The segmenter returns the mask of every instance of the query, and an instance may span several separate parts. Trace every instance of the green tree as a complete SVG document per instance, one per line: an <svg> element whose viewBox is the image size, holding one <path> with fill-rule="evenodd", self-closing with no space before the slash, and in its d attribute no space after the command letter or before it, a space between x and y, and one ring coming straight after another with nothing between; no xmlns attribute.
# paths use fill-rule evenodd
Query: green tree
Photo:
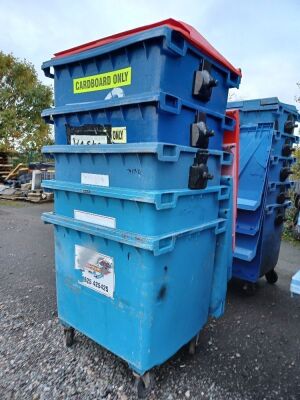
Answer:
<svg viewBox="0 0 300 400"><path fill-rule="evenodd" d="M300 147L297 147L296 151L295 152L296 162L293 166L292 168L293 174L292 179L296 180L300 180Z"/></svg>
<svg viewBox="0 0 300 400"><path fill-rule="evenodd" d="M16 151L20 152L39 151L43 145L51 142L50 128L42 119L40 115L42 110L52 105L52 89L39 81L33 65L25 60L20 60L16 58L11 54L5 54L0 51L0 151Z"/></svg>

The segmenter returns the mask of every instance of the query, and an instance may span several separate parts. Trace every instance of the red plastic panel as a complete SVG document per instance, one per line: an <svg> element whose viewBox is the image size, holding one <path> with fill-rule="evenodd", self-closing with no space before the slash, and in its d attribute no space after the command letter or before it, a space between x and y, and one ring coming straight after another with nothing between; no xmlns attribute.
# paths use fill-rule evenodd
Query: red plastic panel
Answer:
<svg viewBox="0 0 300 400"><path fill-rule="evenodd" d="M239 147L239 141L240 129L239 127L240 125L239 110L227 110L225 115L235 120L236 123L233 131L226 131L224 132L223 143L226 144L230 144L234 143L238 145L238 149Z"/></svg>
<svg viewBox="0 0 300 400"><path fill-rule="evenodd" d="M234 184L233 187L233 250L235 247L235 230L237 214L237 198L238 188L239 166L239 143L240 125L239 110L230 110L226 112L226 116L234 119L236 123L233 131L224 131L223 142L223 149L232 153L233 155L233 162L231 166L222 166L222 175L229 175L233 177Z"/></svg>
<svg viewBox="0 0 300 400"><path fill-rule="evenodd" d="M153 24L147 25L113 35L84 44L53 54L57 57L61 57L68 56L91 49L111 43L115 41L121 40L143 31L149 30L161 26L166 26L179 32L192 44L204 53L217 61L222 65L241 77L241 70L236 68L224 57L194 28L186 23L170 18Z"/></svg>

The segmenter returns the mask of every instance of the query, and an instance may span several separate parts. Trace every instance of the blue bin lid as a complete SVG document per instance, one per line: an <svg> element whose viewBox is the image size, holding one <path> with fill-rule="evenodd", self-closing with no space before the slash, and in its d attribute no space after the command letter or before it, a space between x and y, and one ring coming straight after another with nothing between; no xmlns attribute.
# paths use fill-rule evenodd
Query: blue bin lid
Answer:
<svg viewBox="0 0 300 400"><path fill-rule="evenodd" d="M276 97L272 97L270 98L266 98L246 100L238 101L228 102L227 109L231 110L238 109L243 112L256 111L278 111L281 107L288 112L293 113L298 120L300 117L297 108L293 105L287 104L282 102Z"/></svg>
<svg viewBox="0 0 300 400"><path fill-rule="evenodd" d="M241 70L236 68L222 55L193 27L184 22L170 18L155 23L136 28L93 41L62 51L55 53L55 59L59 58L66 57L109 44L111 43L120 41L149 30L162 27L167 27L180 33L185 37L187 41L193 45L205 54L214 59L223 66L239 76L242 76Z"/></svg>

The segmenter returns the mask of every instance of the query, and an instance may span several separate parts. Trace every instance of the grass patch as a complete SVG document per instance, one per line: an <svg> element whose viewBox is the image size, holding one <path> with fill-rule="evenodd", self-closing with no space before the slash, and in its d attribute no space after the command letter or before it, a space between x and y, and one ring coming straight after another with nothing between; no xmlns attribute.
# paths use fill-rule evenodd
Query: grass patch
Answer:
<svg viewBox="0 0 300 400"><path fill-rule="evenodd" d="M295 216L297 211L295 207L292 207L286 210L286 222L284 223L284 227L282 237L282 239L286 241L295 245L300 246L300 235L297 235L294 228L294 224Z"/></svg>

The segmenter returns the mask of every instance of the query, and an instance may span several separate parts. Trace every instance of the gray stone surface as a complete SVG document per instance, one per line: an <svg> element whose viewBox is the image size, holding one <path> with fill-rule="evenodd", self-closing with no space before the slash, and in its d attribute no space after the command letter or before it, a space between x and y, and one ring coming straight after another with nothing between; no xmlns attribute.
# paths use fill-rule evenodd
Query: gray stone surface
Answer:
<svg viewBox="0 0 300 400"><path fill-rule="evenodd" d="M50 399L135 399L132 389L132 375L125 363L78 332L74 346L68 349L64 345L62 329L56 317L56 309L52 227L40 222L40 214L52 206L48 204L36 205L10 203L5 206L0 202L0 399ZM195 356L190 356L184 348L162 366L155 368L155 385L149 399L165 399L256 400L271 399L300 400L300 298L290 298L289 287L291 277L300 267L300 246L296 247L283 242L278 268L279 280L274 287L261 280L255 297L241 296L239 285L234 282L230 284L226 313L219 321L210 320L200 336L200 343Z"/></svg>

